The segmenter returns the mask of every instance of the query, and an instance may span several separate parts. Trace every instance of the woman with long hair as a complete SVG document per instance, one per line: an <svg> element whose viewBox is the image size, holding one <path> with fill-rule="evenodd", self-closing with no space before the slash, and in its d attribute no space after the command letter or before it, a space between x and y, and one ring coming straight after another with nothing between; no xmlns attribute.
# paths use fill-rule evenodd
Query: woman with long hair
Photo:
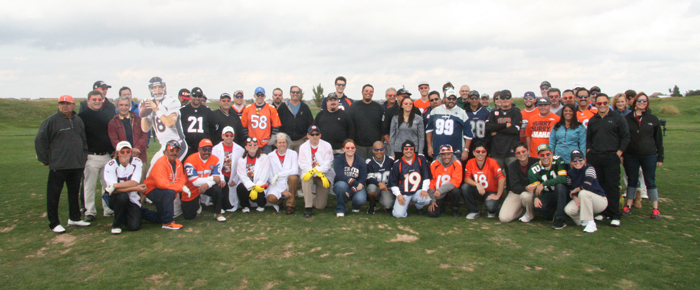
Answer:
<svg viewBox="0 0 700 290"><path fill-rule="evenodd" d="M561 157L565 164L570 164L570 153L575 149L581 150L581 152L586 152L586 128L578 120L576 116L576 108L574 104L565 104L562 110L562 117L552 128L550 135L549 143L554 155Z"/></svg>
<svg viewBox="0 0 700 290"><path fill-rule="evenodd" d="M659 119L648 111L649 105L649 98L645 93L641 92L636 95L632 104L633 112L625 116L630 134L630 142L623 155L623 165L627 174L627 181L628 185L625 205L622 215L626 216L631 214L631 207L636 195L639 184L638 177L640 166L643 176L644 182L647 188L647 192L652 205L652 213L650 218L655 219L660 219L660 214L658 207L658 191L655 181L656 168L662 166L664 157L663 139Z"/></svg>
<svg viewBox="0 0 700 290"><path fill-rule="evenodd" d="M628 102L626 97L625 94L619 93L614 96L612 100L612 104L614 111L615 112L620 113L623 117L630 113L632 111L626 106L628 106Z"/></svg>
<svg viewBox="0 0 700 290"><path fill-rule="evenodd" d="M270 169L270 165L267 154L262 153L258 145L258 141L256 137L247 137L245 145L245 151L237 164L237 173L240 179L239 185L237 187L237 193L242 209L242 213L250 213L251 201L257 202L257 211L262 212L267 202L265 195L268 186Z"/></svg>
<svg viewBox="0 0 700 290"><path fill-rule="evenodd" d="M408 140L412 141L417 147L415 152L422 152L425 138L425 128L422 116L418 115L418 116L412 112L413 108L413 101L409 96L405 96L400 103L401 109L400 113L394 116L391 121L390 134L390 143L394 153L395 159L399 159L403 156L402 151L401 144Z"/></svg>
<svg viewBox="0 0 700 290"><path fill-rule="evenodd" d="M356 145L353 140L348 139L343 142L343 154L336 155L333 165L336 174L333 187L333 190L337 198L336 213L337 217L343 217L346 210L346 203L352 199L352 213L359 213L360 207L366 203L367 199L367 194L365 188L365 183L367 176L367 168L365 160L356 154Z"/></svg>

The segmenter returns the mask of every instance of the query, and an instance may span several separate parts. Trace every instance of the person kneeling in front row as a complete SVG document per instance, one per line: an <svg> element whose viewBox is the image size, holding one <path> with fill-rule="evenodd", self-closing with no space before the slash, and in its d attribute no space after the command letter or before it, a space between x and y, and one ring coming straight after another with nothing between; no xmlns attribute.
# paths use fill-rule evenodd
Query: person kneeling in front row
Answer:
<svg viewBox="0 0 700 290"><path fill-rule="evenodd" d="M534 193L535 197L534 202L535 208L544 215L546 220L550 220L555 219L552 229L562 229L566 226L565 221L566 215L564 208L567 202L567 193L565 184L567 180L567 173L565 165L562 159L558 156L553 156L551 148L548 144L540 144L537 148L537 150L540 161L532 166L528 173L528 178L530 183L525 190Z"/></svg>
<svg viewBox="0 0 700 290"><path fill-rule="evenodd" d="M178 157L181 150L181 143L175 140L171 140L167 142L162 156L155 160L150 172L144 183L147 187L145 194L147 198L151 200L156 207L163 228L177 230L181 229L183 226L174 222L173 214L174 212L174 201L178 193L182 193L189 196L191 193L185 185L187 181L182 164Z"/></svg>
<svg viewBox="0 0 700 290"><path fill-rule="evenodd" d="M444 211L444 204L446 200L452 204L452 214L455 218L460 216L459 209L459 205L461 193L460 188L463 179L461 162L454 156L453 148L450 144L446 144L439 147L439 154L431 164L430 169L432 177L428 192L430 194L432 202L429 207L428 217L439 217Z"/></svg>
<svg viewBox="0 0 700 290"><path fill-rule="evenodd" d="M220 167L221 163L218 157L212 155L213 143L208 139L202 139L198 145L198 152L194 153L187 157L184 165L188 180L186 184L192 195L182 197L182 208L184 219L194 219L200 211L200 194L209 196L214 205L214 218L220 222L225 222L226 218L223 215L223 205L222 188L227 186L225 178L221 172Z"/></svg>
<svg viewBox="0 0 700 290"><path fill-rule="evenodd" d="M474 148L473 152L475 157L467 162L464 171L464 183L461 187L461 191L464 196L468 211L467 219L476 219L479 215L479 209L477 205L477 200L483 201L485 208L488 213L488 218L495 218L499 207L499 201L504 191L506 181L501 168L496 160L487 156L487 151L484 143L477 143Z"/></svg>
<svg viewBox="0 0 700 290"><path fill-rule="evenodd" d="M568 184L570 191L570 195L573 200L569 202L565 209L566 214L570 216L577 225L585 226L584 231L590 233L597 231L597 227L594 219L594 215L604 211L608 204L606 196L604 191L598 182L595 169L590 165L586 163L583 152L577 149L571 152L571 164L572 168L568 170Z"/></svg>
<svg viewBox="0 0 700 290"><path fill-rule="evenodd" d="M420 214L422 208L430 204L430 198L428 192L430 180L430 173L427 161L424 156L415 153L416 146L412 141L408 140L401 145L403 156L396 160L393 166L390 178L390 186L393 194L397 197L394 206L392 214L397 218L405 218L407 215L407 210L410 202L414 202Z"/></svg>
<svg viewBox="0 0 700 290"><path fill-rule="evenodd" d="M528 174L530 168L540 160L538 158L530 157L530 152L525 142L520 142L515 145L515 155L517 160L507 165L507 182L509 191L499 213L499 220L502 222L509 222L519 218L520 222L529 223L534 217L534 198L533 193L525 190L529 183Z"/></svg>

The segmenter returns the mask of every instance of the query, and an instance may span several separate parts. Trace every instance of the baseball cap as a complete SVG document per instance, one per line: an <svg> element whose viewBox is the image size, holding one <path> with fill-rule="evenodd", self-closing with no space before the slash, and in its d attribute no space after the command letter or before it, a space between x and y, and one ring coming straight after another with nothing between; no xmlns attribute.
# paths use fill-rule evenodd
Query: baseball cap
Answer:
<svg viewBox="0 0 700 290"><path fill-rule="evenodd" d="M264 88L260 87L257 87L255 90L254 94L257 95L259 93L265 94L265 92Z"/></svg>
<svg viewBox="0 0 700 290"><path fill-rule="evenodd" d="M474 96L479 97L480 95L478 91L476 90L471 90L468 95L468 97Z"/></svg>
<svg viewBox="0 0 700 290"><path fill-rule="evenodd" d="M574 84L573 88L576 89L581 88L586 89L582 84L578 83Z"/></svg>
<svg viewBox="0 0 700 290"><path fill-rule="evenodd" d="M178 96L185 100L191 100L191 95L189 90L185 88L184 88L179 91Z"/></svg>
<svg viewBox="0 0 700 290"><path fill-rule="evenodd" d="M233 94L233 96L236 96L240 94L242 97L244 94L242 90L236 90Z"/></svg>
<svg viewBox="0 0 700 290"><path fill-rule="evenodd" d="M213 147L213 144L211 140L204 138L206 139L202 139L199 143L199 148L204 147L210 146Z"/></svg>
<svg viewBox="0 0 700 290"><path fill-rule="evenodd" d="M308 128L307 133L312 133L314 131L318 131L316 132L321 133L321 131L319 127L315 125L313 125Z"/></svg>
<svg viewBox="0 0 700 290"><path fill-rule="evenodd" d="M228 133L230 133L235 134L234 130L231 126L227 126L225 127L224 127L222 131L222 135Z"/></svg>
<svg viewBox="0 0 700 290"><path fill-rule="evenodd" d="M333 93L329 93L327 98L330 100L331 99L338 99L338 97L335 92L331 92Z"/></svg>
<svg viewBox="0 0 700 290"><path fill-rule="evenodd" d="M430 84L426 81L422 81L418 83L418 86L424 85L428 85Z"/></svg>
<svg viewBox="0 0 700 290"><path fill-rule="evenodd" d="M601 92L601 91L600 87L596 86L592 86L594 87L591 87L589 91L592 92Z"/></svg>
<svg viewBox="0 0 700 290"><path fill-rule="evenodd" d="M204 95L202 89L198 87L194 87L191 92L192 97L196 97L195 96L199 97L203 97Z"/></svg>
<svg viewBox="0 0 700 290"><path fill-rule="evenodd" d="M454 96L456 97L457 96L454 90L450 89L446 91L445 94L447 97Z"/></svg>
<svg viewBox="0 0 700 290"><path fill-rule="evenodd" d="M220 99L226 98L231 99L231 96L227 93L223 93L220 95Z"/></svg>
<svg viewBox="0 0 700 290"><path fill-rule="evenodd" d="M440 154L447 153L453 153L453 149L451 145L447 144L440 146L439 152Z"/></svg>
<svg viewBox="0 0 700 290"><path fill-rule="evenodd" d="M412 95L409 91L404 88L402 88L397 91L397 96L403 95L407 95L408 96Z"/></svg>
<svg viewBox="0 0 700 290"><path fill-rule="evenodd" d="M415 148L415 143L410 140L405 140L407 141L403 142L401 147L402 149L407 148Z"/></svg>
<svg viewBox="0 0 700 290"><path fill-rule="evenodd" d="M551 83L548 81L544 81L540 84L540 88L545 87L550 87L551 89Z"/></svg>
<svg viewBox="0 0 700 290"><path fill-rule="evenodd" d="M61 97L60 95L58 102L66 102L70 103L75 104L73 97L69 95L62 95Z"/></svg>
<svg viewBox="0 0 700 290"><path fill-rule="evenodd" d="M512 95L510 91L506 89L505 89L499 92L501 93L499 95L500 99L508 99L512 98Z"/></svg>
<svg viewBox="0 0 700 290"><path fill-rule="evenodd" d="M551 105L551 102L549 98L545 97L540 97L542 98L538 98L536 102L536 105Z"/></svg>
<svg viewBox="0 0 700 290"><path fill-rule="evenodd" d="M485 93L481 95L481 99L488 99L490 98L489 94Z"/></svg>
<svg viewBox="0 0 700 290"><path fill-rule="evenodd" d="M126 147L130 149L132 148L131 144L127 141L122 141L118 143L115 149L118 151Z"/></svg>
<svg viewBox="0 0 700 290"><path fill-rule="evenodd" d="M547 144L541 144L537 147L537 151L538 153L542 151L547 151L547 150L551 151L551 147Z"/></svg>
<svg viewBox="0 0 700 290"><path fill-rule="evenodd" d="M101 87L102 88L111 88L111 86L106 84L105 82L100 80L101 81L96 81L93 85L93 90Z"/></svg>
<svg viewBox="0 0 700 290"><path fill-rule="evenodd" d="M528 92L525 92L523 97L526 98L530 98L528 97L535 98L535 93L531 91L526 91Z"/></svg>
<svg viewBox="0 0 700 290"><path fill-rule="evenodd" d="M584 156L583 152L578 149L574 149L571 153L571 160L578 157L579 158L584 158Z"/></svg>

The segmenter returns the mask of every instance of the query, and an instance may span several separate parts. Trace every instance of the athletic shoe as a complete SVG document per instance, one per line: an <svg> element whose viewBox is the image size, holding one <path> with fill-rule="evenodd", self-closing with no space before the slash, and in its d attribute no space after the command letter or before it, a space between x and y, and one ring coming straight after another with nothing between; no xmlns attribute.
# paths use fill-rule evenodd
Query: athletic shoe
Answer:
<svg viewBox="0 0 700 290"><path fill-rule="evenodd" d="M51 230L55 233L65 233L66 231L66 229L60 225L58 225L52 229Z"/></svg>
<svg viewBox="0 0 700 290"><path fill-rule="evenodd" d="M652 213L650 217L652 219L660 219L660 211L658 209L654 209L653 208Z"/></svg>
<svg viewBox="0 0 700 290"><path fill-rule="evenodd" d="M587 220L582 220L580 225L583 227L586 227L589 221Z"/></svg>
<svg viewBox="0 0 700 290"><path fill-rule="evenodd" d="M221 214L217 214L216 216L215 214L215 219L220 222L225 222L227 219Z"/></svg>
<svg viewBox="0 0 700 290"><path fill-rule="evenodd" d="M344 213L337 213L336 216L339 217L344 217Z"/></svg>
<svg viewBox="0 0 700 290"><path fill-rule="evenodd" d="M294 213L295 212L295 208L293 207L287 207L286 212L287 215L290 215Z"/></svg>
<svg viewBox="0 0 700 290"><path fill-rule="evenodd" d="M375 210L376 204L374 203L370 203L370 204L367 211L368 214L375 214Z"/></svg>
<svg viewBox="0 0 700 290"><path fill-rule="evenodd" d="M91 223L80 220L78 221L69 220L68 222L68 226L74 226L83 227L90 226L90 224Z"/></svg>
<svg viewBox="0 0 700 290"><path fill-rule="evenodd" d="M306 208L305 210L304 217L306 218L310 218L312 215L312 208Z"/></svg>
<svg viewBox="0 0 700 290"><path fill-rule="evenodd" d="M555 221L552 227L553 229L558 230L565 228L567 226L565 222L563 221Z"/></svg>
<svg viewBox="0 0 700 290"><path fill-rule="evenodd" d="M201 213L203 209L201 204L200 203L198 210L197 211L197 215L201 214Z"/></svg>
<svg viewBox="0 0 700 290"><path fill-rule="evenodd" d="M352 209L352 213L359 213L360 211L360 209Z"/></svg>
<svg viewBox="0 0 700 290"><path fill-rule="evenodd" d="M496 214L494 213L488 213L487 217L491 219L495 218L496 216Z"/></svg>
<svg viewBox="0 0 700 290"><path fill-rule="evenodd" d="M236 208L229 208L231 209L227 209L224 211L229 212L235 212L236 210Z"/></svg>
<svg viewBox="0 0 700 290"><path fill-rule="evenodd" d="M178 230L182 228L183 226L184 225L178 224L173 221L174 222L172 222L168 224L164 224L163 223L162 228L167 229Z"/></svg>
<svg viewBox="0 0 700 290"><path fill-rule="evenodd" d="M243 213L249 213L250 212L250 208L246 207L245 206L242 210Z"/></svg>
<svg viewBox="0 0 700 290"><path fill-rule="evenodd" d="M597 221L609 220L611 218L601 215L596 215L594 219Z"/></svg>
<svg viewBox="0 0 700 290"><path fill-rule="evenodd" d="M467 213L466 219L472 220L477 218L479 217L479 213L469 213L468 215Z"/></svg>
<svg viewBox="0 0 700 290"><path fill-rule="evenodd" d="M256 211L261 212L262 212L266 209L264 207L260 206L259 205L256 209Z"/></svg>
<svg viewBox="0 0 700 290"><path fill-rule="evenodd" d="M118 228L112 228L111 230L111 234L117 235L122 233L122 229L117 227Z"/></svg>
<svg viewBox="0 0 700 290"><path fill-rule="evenodd" d="M597 226L595 222L593 221L589 221L591 222L588 222L583 231L587 233L592 233L596 231L597 231Z"/></svg>
<svg viewBox="0 0 700 290"><path fill-rule="evenodd" d="M524 223L529 223L531 220L526 217L526 215L524 215L518 219L520 220L520 221Z"/></svg>
<svg viewBox="0 0 700 290"><path fill-rule="evenodd" d="M91 222L95 220L95 216L93 215L86 215L84 220L87 222Z"/></svg>
<svg viewBox="0 0 700 290"><path fill-rule="evenodd" d="M629 205L625 205L622 212L622 216L629 216L632 212L632 211Z"/></svg>
<svg viewBox="0 0 700 290"><path fill-rule="evenodd" d="M618 219L613 219L610 224L610 226L617 227L619 227L621 225L621 221Z"/></svg>

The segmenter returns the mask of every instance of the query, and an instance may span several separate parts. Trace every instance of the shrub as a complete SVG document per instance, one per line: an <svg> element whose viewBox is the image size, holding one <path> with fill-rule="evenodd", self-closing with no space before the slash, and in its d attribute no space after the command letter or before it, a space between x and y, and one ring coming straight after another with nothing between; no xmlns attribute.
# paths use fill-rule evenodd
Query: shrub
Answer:
<svg viewBox="0 0 700 290"><path fill-rule="evenodd" d="M659 112L660 114L671 115L681 115L680 111L679 110L676 106L668 104L665 104L661 106Z"/></svg>

